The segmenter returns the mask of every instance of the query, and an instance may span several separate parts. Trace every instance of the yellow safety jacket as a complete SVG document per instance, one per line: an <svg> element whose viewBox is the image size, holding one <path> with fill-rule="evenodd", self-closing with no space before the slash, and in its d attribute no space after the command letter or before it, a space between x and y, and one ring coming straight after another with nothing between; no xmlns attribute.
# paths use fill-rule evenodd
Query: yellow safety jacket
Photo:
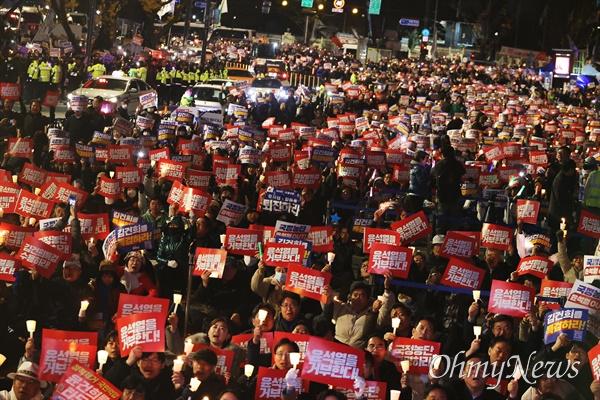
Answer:
<svg viewBox="0 0 600 400"><path fill-rule="evenodd" d="M39 76L39 65L37 60L33 60L30 64L27 71L29 77L33 80L37 80Z"/></svg>
<svg viewBox="0 0 600 400"><path fill-rule="evenodd" d="M43 63L40 63L38 68L39 70L39 82L45 83L49 83L51 78L51 72L52 68L49 63L45 62L41 62Z"/></svg>
<svg viewBox="0 0 600 400"><path fill-rule="evenodd" d="M584 191L583 202L586 207L600 208L600 170L597 170L590 173L587 180Z"/></svg>
<svg viewBox="0 0 600 400"><path fill-rule="evenodd" d="M143 67L139 67L137 71L139 79L143 80L145 82L147 78L147 68L142 66Z"/></svg>
<svg viewBox="0 0 600 400"><path fill-rule="evenodd" d="M93 78L96 78L105 74L106 72L106 68L103 64L99 63L98 63L88 67L88 72L90 72L91 73Z"/></svg>
<svg viewBox="0 0 600 400"><path fill-rule="evenodd" d="M61 82L62 76L62 70L60 65L56 64L52 67L51 71L52 81L53 84L58 84Z"/></svg>

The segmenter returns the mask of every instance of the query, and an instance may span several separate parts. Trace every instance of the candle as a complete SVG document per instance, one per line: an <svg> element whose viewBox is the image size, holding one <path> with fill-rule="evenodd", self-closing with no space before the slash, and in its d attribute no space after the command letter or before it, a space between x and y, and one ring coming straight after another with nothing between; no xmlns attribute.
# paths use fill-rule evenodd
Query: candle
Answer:
<svg viewBox="0 0 600 400"><path fill-rule="evenodd" d="M173 372L181 372L184 362L181 358L178 357L178 358L173 361L173 369L172 367Z"/></svg>
<svg viewBox="0 0 600 400"><path fill-rule="evenodd" d="M221 243L224 247L225 243L226 237L226 234L222 234L221 236L220 234L220 239Z"/></svg>
<svg viewBox="0 0 600 400"><path fill-rule="evenodd" d="M243 256L244 262L246 266L249 266L251 262L251 257L249 256Z"/></svg>
<svg viewBox="0 0 600 400"><path fill-rule="evenodd" d="M41 188L35 188L34 191L35 195L39 195L41 191Z"/></svg>
<svg viewBox="0 0 600 400"><path fill-rule="evenodd" d="M395 329L399 328L400 322L400 318L392 318L392 328Z"/></svg>
<svg viewBox="0 0 600 400"><path fill-rule="evenodd" d="M12 175L12 180L14 184L16 184L18 180L18 175Z"/></svg>
<svg viewBox="0 0 600 400"><path fill-rule="evenodd" d="M260 324L263 324L268 314L268 311L263 309L260 309L257 314L258 318Z"/></svg>
<svg viewBox="0 0 600 400"><path fill-rule="evenodd" d="M482 331L482 327L480 326L473 326L473 330L474 334L476 337L476 339L479 339L479 335L480 336Z"/></svg>
<svg viewBox="0 0 600 400"><path fill-rule="evenodd" d="M156 162L156 160L151 160L151 162L150 163L152 168L155 166Z"/></svg>
<svg viewBox="0 0 600 400"><path fill-rule="evenodd" d="M186 340L184 344L184 353L187 355L189 355L193 350L194 345L191 340Z"/></svg>
<svg viewBox="0 0 600 400"><path fill-rule="evenodd" d="M403 373L407 373L409 371L410 365L410 361L408 360L402 360L401 363L401 368L403 372Z"/></svg>
<svg viewBox="0 0 600 400"><path fill-rule="evenodd" d="M115 173L114 171L109 171L109 174L110 178L113 178Z"/></svg>
<svg viewBox="0 0 600 400"><path fill-rule="evenodd" d="M295 369L299 363L300 361L300 356L301 356L299 352L290 352L289 355L290 362L294 368Z"/></svg>
<svg viewBox="0 0 600 400"><path fill-rule="evenodd" d="M198 389L201 383L201 381L195 377L193 377L190 381L190 389L192 392L196 392Z"/></svg>
<svg viewBox="0 0 600 400"><path fill-rule="evenodd" d="M31 339L33 336L34 331L35 333L36 327L36 321L34 320L27 320L26 323L27 330L29 333Z"/></svg>
<svg viewBox="0 0 600 400"><path fill-rule="evenodd" d="M82 300L80 305L79 316L81 318L85 317L86 311L88 309L89 305L89 301L87 300Z"/></svg>
<svg viewBox="0 0 600 400"><path fill-rule="evenodd" d="M331 252L328 252L327 255L327 260L330 265L334 260L335 258L335 253Z"/></svg>
<svg viewBox="0 0 600 400"><path fill-rule="evenodd" d="M399 400L401 392L398 390L391 390L390 393L390 400Z"/></svg>
<svg viewBox="0 0 600 400"><path fill-rule="evenodd" d="M0 354L0 365L1 367L6 360L6 356L5 356L2 354Z"/></svg>
<svg viewBox="0 0 600 400"><path fill-rule="evenodd" d="M102 369L103 365L105 365L107 361L108 357L108 352L104 350L100 350L97 352L97 356L99 367L99 369Z"/></svg>
<svg viewBox="0 0 600 400"><path fill-rule="evenodd" d="M176 314L178 306L181 303L182 299L182 294L176 293L174 293L173 296L173 301L175 305L173 313Z"/></svg>
<svg viewBox="0 0 600 400"><path fill-rule="evenodd" d="M29 220L29 225L31 226L35 225L36 221L36 218L31 217Z"/></svg>
<svg viewBox="0 0 600 400"><path fill-rule="evenodd" d="M249 364L245 364L244 369L244 375L248 378L250 378L252 376L254 369L254 365Z"/></svg>
<svg viewBox="0 0 600 400"><path fill-rule="evenodd" d="M479 290L473 290L473 298L475 302L479 300L480 299L480 295L481 291Z"/></svg>
<svg viewBox="0 0 600 400"><path fill-rule="evenodd" d="M561 218L561 221L560 228L563 232L564 231L566 230L566 220L563 216L563 218Z"/></svg>

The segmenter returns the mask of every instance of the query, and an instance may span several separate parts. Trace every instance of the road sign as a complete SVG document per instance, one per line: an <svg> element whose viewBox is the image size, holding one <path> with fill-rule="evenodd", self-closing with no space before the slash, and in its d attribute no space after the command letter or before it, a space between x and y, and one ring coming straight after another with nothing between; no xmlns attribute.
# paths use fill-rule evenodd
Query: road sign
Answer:
<svg viewBox="0 0 600 400"><path fill-rule="evenodd" d="M206 2L204 1L194 1L194 7L199 8L206 8Z"/></svg>
<svg viewBox="0 0 600 400"><path fill-rule="evenodd" d="M422 36L430 36L430 33L429 29L425 28L421 31Z"/></svg>
<svg viewBox="0 0 600 400"><path fill-rule="evenodd" d="M419 27L420 23L420 20L416 19L401 18L399 22L399 25L403 26L414 27Z"/></svg>
<svg viewBox="0 0 600 400"><path fill-rule="evenodd" d="M333 3L333 7L332 12L341 13L343 12L343 9L345 5L345 0L334 0Z"/></svg>
<svg viewBox="0 0 600 400"><path fill-rule="evenodd" d="M380 14L381 4L382 0L370 0L368 14L374 15L378 15Z"/></svg>
<svg viewBox="0 0 600 400"><path fill-rule="evenodd" d="M310 8L312 8L314 0L302 0L301 5L301 7Z"/></svg>

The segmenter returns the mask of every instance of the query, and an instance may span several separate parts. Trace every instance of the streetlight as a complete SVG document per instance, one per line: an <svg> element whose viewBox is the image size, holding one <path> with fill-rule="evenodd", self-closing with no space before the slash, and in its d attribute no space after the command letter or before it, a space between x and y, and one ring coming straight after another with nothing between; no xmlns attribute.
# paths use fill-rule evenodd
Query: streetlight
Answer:
<svg viewBox="0 0 600 400"><path fill-rule="evenodd" d="M352 14L357 14L358 12L358 7L357 9L356 7L352 9Z"/></svg>
<svg viewBox="0 0 600 400"><path fill-rule="evenodd" d="M317 8L319 9L317 10L322 10L324 9L324 5L322 4L318 4Z"/></svg>
<svg viewBox="0 0 600 400"><path fill-rule="evenodd" d="M281 4L283 6L287 6L288 5L288 1L287 0L283 0Z"/></svg>

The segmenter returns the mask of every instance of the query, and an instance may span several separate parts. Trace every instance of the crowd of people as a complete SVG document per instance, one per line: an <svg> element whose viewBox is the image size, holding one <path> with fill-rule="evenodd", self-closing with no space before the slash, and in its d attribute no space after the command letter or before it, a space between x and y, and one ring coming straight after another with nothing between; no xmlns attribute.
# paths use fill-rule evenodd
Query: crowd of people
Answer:
<svg viewBox="0 0 600 400"><path fill-rule="evenodd" d="M600 380L594 380L589 352L598 343L595 319L600 308L589 302L586 334L577 338L563 332L546 342L545 315L565 306L565 296L587 276L584 256L600 257L600 146L600 117L596 108L597 89L567 84L557 89L545 87L536 72L524 66L488 66L461 59L413 60L386 59L362 65L352 58L300 45L283 46L281 57L288 71L317 75L322 83L318 88L298 87L254 96L243 86L232 84L223 105L224 121L207 120L198 108L156 103L139 108L134 116L121 107L106 111L104 98L89 99L87 107L73 101L63 121L43 116L39 91L18 100L3 99L0 120L4 151L0 174L0 267L16 266L0 276L0 353L5 356L0 399L47 399L62 386L43 378L50 374L48 331L96 333L94 350L104 350L108 360L87 366L119 390L123 399L396 399L600 399ZM292 354L308 352L299 337L324 340L360 355L359 372L340 380L311 380ZM168 310L158 351L145 346L141 332L124 355L123 304L128 295L166 301ZM514 284L541 296L520 315L497 313L487 296L498 282ZM26 253L32 239L67 233L69 250L49 273L41 255L32 263ZM517 376L513 365L491 381L485 371L472 372L471 365L486 362L495 367L516 358L525 366L553 362L575 372L558 378L546 366L541 375L527 367ZM438 343L437 353L451 357L440 362L425 356L425 371L407 368L404 360L419 366L419 354L399 353L400 344ZM372 247L378 242L411 252L402 277L392 257L376 269ZM315 299L294 287L290 276L304 270L329 279ZM277 240L305 249L302 261L273 262ZM210 249L227 251L221 270L193 272L203 254L220 254ZM448 270L455 264L476 272L475 284L449 285ZM521 270L521 260L534 256L550 263L541 274ZM161 66L148 62L143 75L151 85L161 85ZM123 236L127 226L150 229L140 243ZM455 357L466 363L463 374L441 374ZM452 243L474 237L471 252L453 254ZM491 228L508 233L505 248L486 236ZM418 217L425 234L412 235L403 223ZM539 205L531 220L518 210L525 200ZM106 69L89 67L90 75L128 69L117 61ZM213 56L222 62L232 45L218 45ZM31 84L22 68L8 82ZM564 289L558 296L542 291L548 282ZM237 62L251 63L250 54L235 51ZM254 247L243 249L243 242L259 231ZM223 368L222 359L230 357L229 368ZM46 215L37 209L48 203Z"/></svg>

